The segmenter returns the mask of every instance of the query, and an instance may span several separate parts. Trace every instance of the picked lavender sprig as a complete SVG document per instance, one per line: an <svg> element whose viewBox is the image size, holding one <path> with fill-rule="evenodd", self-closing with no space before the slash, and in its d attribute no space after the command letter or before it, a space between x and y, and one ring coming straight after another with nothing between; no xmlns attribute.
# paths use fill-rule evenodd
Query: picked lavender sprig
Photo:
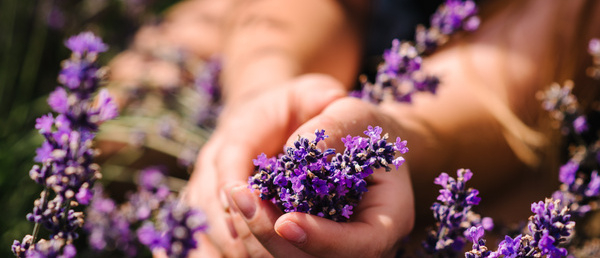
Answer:
<svg viewBox="0 0 600 258"><path fill-rule="evenodd" d="M13 244L13 252L18 257L35 257L39 256L52 257L73 257L76 252L72 245L73 240L79 237L77 231L83 223L83 213L74 211L73 207L88 204L92 196L91 188L96 180L101 177L100 168L93 160L96 152L92 147L94 135L101 123L114 118L118 115L117 107L107 91L103 90L94 98L102 77L102 71L96 63L97 54L107 50L107 46L100 39L90 32L84 32L68 39L64 44L73 51L70 59L64 61L58 80L61 84L48 98L48 104L57 114L55 118L53 114L45 115L37 119L35 127L45 139L41 147L37 149L35 160L42 164L33 166L29 173L31 178L44 188L39 199L35 200L33 211L26 216L28 220L35 223L34 231L31 236L26 236L22 242L15 240ZM50 233L50 240L38 240L39 230L43 225Z"/></svg>
<svg viewBox="0 0 600 258"><path fill-rule="evenodd" d="M473 249L464 255L468 258L477 258L490 257L488 258L503 257L563 257L568 255L567 249L561 246L572 235L575 224L572 220L567 207L561 208L560 201L549 198L544 201L537 202L532 203L531 208L534 215L530 216L528 226L529 234L522 234L515 237L514 239L508 236L500 243L496 251L489 251L483 239L483 232L479 226L474 226L469 229L469 239L474 242Z"/></svg>
<svg viewBox="0 0 600 258"><path fill-rule="evenodd" d="M328 137L323 130L317 130L315 134L316 138L312 141L301 136L291 147L287 147L284 152L277 157L267 158L265 154L261 154L254 161L256 174L248 179L250 188L258 190L263 200L270 200L285 212L304 212L337 221L347 221L362 197L363 193L367 191L367 183L366 178L373 173L376 168L385 168L387 172L391 170L390 164L397 168L405 162L403 157L395 157L396 153L405 154L408 150L406 143L399 138L393 143L387 143L388 135L381 135L382 128L369 126L364 133L367 137L349 136L341 139L345 146L345 150L341 153L335 153L334 149L321 150L317 147L318 143Z"/></svg>
<svg viewBox="0 0 600 258"><path fill-rule="evenodd" d="M456 179L450 176L446 173L442 173L435 179L434 183L441 186L440 193L437 199L440 202L436 202L431 206L436 224L435 229L431 230L423 244L426 251L431 254L436 254L442 257L453 257L461 251L466 243L468 235L467 229L473 226L481 226L487 230L491 230L493 227L492 219L487 217L482 219L479 215L472 211L473 206L478 205L481 199L478 195L479 191L475 189L466 187L466 182L470 180L473 174L469 169L459 169L457 172L458 177Z"/></svg>

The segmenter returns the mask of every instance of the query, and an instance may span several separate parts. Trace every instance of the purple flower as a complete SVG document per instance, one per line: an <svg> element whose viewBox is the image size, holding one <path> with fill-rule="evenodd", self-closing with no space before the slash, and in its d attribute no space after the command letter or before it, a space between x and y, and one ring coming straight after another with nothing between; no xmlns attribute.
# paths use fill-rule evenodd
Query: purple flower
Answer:
<svg viewBox="0 0 600 258"><path fill-rule="evenodd" d="M52 131L52 127L54 123L54 119L52 115L53 114L48 114L36 119L36 123L35 128L39 130L40 134L48 133Z"/></svg>
<svg viewBox="0 0 600 258"><path fill-rule="evenodd" d="M248 179L251 188L259 190L261 198L265 200L272 200L283 212L304 212L337 221L347 221L367 188L366 177L372 174L374 169L383 168L387 171L391 170L390 165L399 166L405 160L401 157L395 157L396 152L407 153L406 143L398 138L395 143L387 143L388 134L382 135L381 127L373 127L369 126L364 133L367 137L356 137L348 136L341 139L346 148L343 153L335 153L334 149L322 150L317 148L318 143L327 138L323 129L315 131L315 140L311 141L306 138L300 137L291 147L287 147L284 153L275 158L268 158L263 153L254 160L256 174Z"/></svg>
<svg viewBox="0 0 600 258"><path fill-rule="evenodd" d="M155 191L161 186L165 183L165 173L163 169L158 167L152 167L144 169L140 172L139 181L139 186L148 191Z"/></svg>
<svg viewBox="0 0 600 258"><path fill-rule="evenodd" d="M560 167L559 176L559 177L560 182L570 185L571 184L575 181L576 174L579 168L579 164L573 161L569 161L564 165Z"/></svg>
<svg viewBox="0 0 600 258"><path fill-rule="evenodd" d="M68 112L69 106L67 93L64 88L57 87L51 94L50 94L48 99L48 103L52 109L56 112L60 113L64 113Z"/></svg>
<svg viewBox="0 0 600 258"><path fill-rule="evenodd" d="M114 119L118 116L118 108L114 100L109 94L107 90L101 89L98 97L97 104L98 122L102 122Z"/></svg>
<svg viewBox="0 0 600 258"><path fill-rule="evenodd" d="M588 130L588 125L585 116L578 116L573 122L573 126L576 133L580 134Z"/></svg>
<svg viewBox="0 0 600 258"><path fill-rule="evenodd" d="M392 42L392 47L384 52L383 56L384 62L379 66L375 82L371 83L365 80L362 82L363 86L361 93L353 93L352 95L373 103L379 103L385 99L390 98L400 102L411 102L413 93L420 92L435 92L440 81L436 77L422 74L421 67L422 60L416 48L408 43L402 43L395 38Z"/></svg>
<svg viewBox="0 0 600 258"><path fill-rule="evenodd" d="M586 190L585 191L585 196L590 197L596 197L599 195L600 191L600 176L598 175L598 171L594 170L591 175L591 178Z"/></svg>
<svg viewBox="0 0 600 258"><path fill-rule="evenodd" d="M521 248L521 243L522 235L519 235L513 239L509 236L505 236L504 240L500 242L497 253L506 257L517 257Z"/></svg>
<svg viewBox="0 0 600 258"><path fill-rule="evenodd" d="M100 176L99 166L92 161L97 152L92 148L92 140L100 122L116 117L116 111L106 93L100 93L100 109L92 107L92 95L99 86L100 79L96 73L95 54L106 50L106 46L91 33L84 33L67 40L67 46L76 52L70 59L63 62L63 68L58 79L63 85L52 92L48 98L48 103L52 109L58 113L55 119L52 114L45 115L36 120L36 127L45 139L41 147L37 149L34 160L43 164L33 166L29 173L31 178L44 188L31 213L27 214L27 219L47 229L50 234L50 240L37 240L37 230L33 235L29 244L31 248L22 251L23 243L13 247L14 255L32 257L73 257L76 253L72 243L79 236L77 231L83 224L83 213L72 209L78 205L87 205L92 197L91 187ZM99 112L104 120L94 118Z"/></svg>
<svg viewBox="0 0 600 258"><path fill-rule="evenodd" d="M65 46L75 53L79 55L90 54L96 54L104 52L108 49L107 45L103 43L101 38L96 36L91 32L83 32L78 35L70 38L65 42Z"/></svg>
<svg viewBox="0 0 600 258"><path fill-rule="evenodd" d="M480 234L479 230L488 230L493 227L493 223L490 218L481 219L479 215L475 214L472 210L473 206L478 205L481 199L477 196L479 192L475 189L467 188L465 183L470 180L473 174L469 169L461 169L457 171L458 178L451 177L446 173L441 173L433 182L442 187L439 191L438 201L431 206L436 224L435 229L430 231L423 245L428 253L435 254L445 257L448 256L455 256L464 246L466 242L466 238L473 238ZM474 251L470 255L474 257L479 257L479 246L485 243L474 242ZM472 231L467 230L472 227Z"/></svg>

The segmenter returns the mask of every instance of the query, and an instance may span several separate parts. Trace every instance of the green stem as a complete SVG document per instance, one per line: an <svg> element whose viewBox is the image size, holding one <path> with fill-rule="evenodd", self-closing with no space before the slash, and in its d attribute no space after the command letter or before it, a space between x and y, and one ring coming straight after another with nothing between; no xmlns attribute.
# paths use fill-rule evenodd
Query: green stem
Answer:
<svg viewBox="0 0 600 258"><path fill-rule="evenodd" d="M34 226L34 227L32 235L33 236L31 245L32 244L33 246L37 241L37 240L41 225L39 222L36 222ZM47 197L48 193L48 188L46 188L42 191L41 196L41 207L43 207L47 205L48 199Z"/></svg>

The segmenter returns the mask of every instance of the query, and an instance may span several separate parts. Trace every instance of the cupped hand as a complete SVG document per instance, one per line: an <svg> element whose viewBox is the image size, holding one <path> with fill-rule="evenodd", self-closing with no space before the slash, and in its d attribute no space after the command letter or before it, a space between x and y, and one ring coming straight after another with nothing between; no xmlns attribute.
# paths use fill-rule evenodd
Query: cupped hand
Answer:
<svg viewBox="0 0 600 258"><path fill-rule="evenodd" d="M394 257L400 242L412 229L414 218L413 194L407 164L403 164L398 170L385 172L381 169L377 170L369 179L368 189L348 222L336 222L316 216L297 212L284 214L268 200L262 200L245 185L230 187L228 193L233 210L232 221L243 244L255 257L304 257ZM334 148L339 152L343 151L343 145L340 139L348 134L354 136L362 135L369 125L382 127L385 133L390 133L390 140L402 134L395 121L383 113L376 106L351 98L344 98L335 101L315 117L300 126L288 140L288 147L300 135L308 138L313 137L315 129L323 129L329 137L322 148Z"/></svg>
<svg viewBox="0 0 600 258"><path fill-rule="evenodd" d="M228 202L222 189L226 186L245 184L253 171L252 159L256 158L260 153L276 154L280 151L288 136L302 124L319 113L331 102L346 95L343 85L328 76L315 74L301 76L256 95L234 103L229 103L225 106L217 127L211 138L202 149L197 161L195 170L191 177L187 188L186 198L191 205L202 208L207 216L209 227L207 234L201 238L211 242L203 241L202 246L215 245L206 248L212 250L216 250L226 257L243 257L253 254L245 249L245 245L239 238L228 211Z"/></svg>

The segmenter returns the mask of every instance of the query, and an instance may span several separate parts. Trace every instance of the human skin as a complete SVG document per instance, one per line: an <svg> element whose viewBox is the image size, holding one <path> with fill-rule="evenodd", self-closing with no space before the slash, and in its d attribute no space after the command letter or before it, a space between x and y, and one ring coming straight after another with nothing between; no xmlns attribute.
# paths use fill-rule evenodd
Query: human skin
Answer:
<svg viewBox="0 0 600 258"><path fill-rule="evenodd" d="M407 183L409 170L414 192L417 217L426 216L436 190L427 187L440 172L451 172L459 168L471 168L476 174L472 182L483 194L500 190L519 197L510 202L512 206L522 207L526 214L528 203L542 198L552 187L549 175L533 174L527 165L535 166L539 148L545 146L544 137L531 129L539 118L539 105L535 100L535 93L549 84L554 78L541 77L537 71L551 69L543 65L552 61L548 54L554 50L546 44L564 33L571 35L572 31L556 31L549 25L558 14L576 18L584 0L566 4L533 0L516 7L504 8L482 24L480 30L445 47L423 62L427 73L440 75L442 83L436 95L416 96L412 104L385 102L377 106L342 97L351 84L347 76L351 75L313 66L317 64L331 64L326 60L319 62L310 60L329 47L302 49L295 55L294 45L307 37L278 38L284 30L270 28L268 23L255 22L255 29L234 33L223 53L233 53L224 69L226 108L215 134L199 156L198 168L190 180L189 191L192 204L198 204L207 211L212 228L208 234L207 250L214 250L230 257L279 255L298 252L319 256L342 254L344 248L363 254L370 248L374 255L390 254L396 250L398 241L413 227L411 222L395 229L383 241L378 238L364 238L371 246L357 245L352 238L352 226L365 224L359 211L345 227L347 231L331 229L341 237L320 238L331 223L309 215L293 213L281 215L267 202L260 201L248 191L242 188L252 171L251 159L264 152L269 156L277 155L284 143L294 141L298 134L307 136L322 128L331 136L326 141L327 146L336 146L335 141L348 134L360 135L367 125L379 125L392 136L398 136L408 141L407 164L395 174L376 173L390 177L390 183L401 189L412 189ZM395 196L399 199L385 197L375 189L371 196L367 193L358 210L370 212L368 203L389 201L390 213L375 209L382 217L393 216L392 220L407 221L413 217L409 192ZM299 244L287 241L284 237L290 220L305 230L306 240ZM244 219L241 207L249 202L256 205L255 215ZM285 20L281 7L274 3L278 12L272 13L265 11L264 16ZM336 64L348 64L340 59L342 54L331 54ZM362 227L366 236L382 227ZM267 0L258 2L264 4L253 11L269 10ZM505 30L507 19L518 25L512 30ZM393 213L401 209L392 200L405 204L405 213ZM329 246L334 253L327 253L323 246ZM369 215L371 226L378 222ZM238 47L247 41L251 42L243 49ZM353 65L340 70L353 71ZM536 186L526 183L536 179ZM315 71L321 75L304 75ZM299 15L291 24L302 20ZM251 41L257 35L263 35L256 41ZM324 90L336 92L329 95Z"/></svg>

